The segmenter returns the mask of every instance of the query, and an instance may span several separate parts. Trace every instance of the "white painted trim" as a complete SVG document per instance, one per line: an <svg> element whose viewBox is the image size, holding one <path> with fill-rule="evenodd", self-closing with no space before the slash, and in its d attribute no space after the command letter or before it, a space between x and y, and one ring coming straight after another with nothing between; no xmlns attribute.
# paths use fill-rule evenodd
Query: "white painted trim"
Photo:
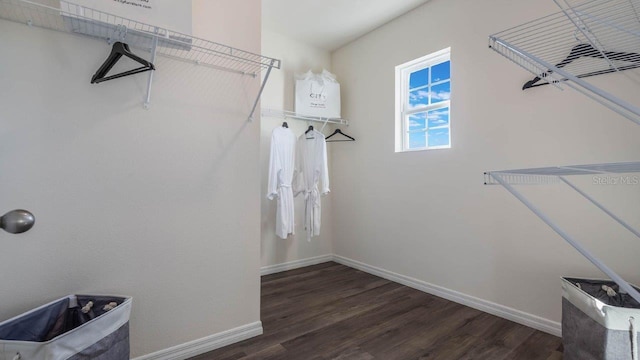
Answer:
<svg viewBox="0 0 640 360"><path fill-rule="evenodd" d="M344 257L336 255L333 255L333 261L404 285L475 309L527 326L556 336L561 336L561 325L560 323L502 305L432 284L414 278L399 274Z"/></svg>
<svg viewBox="0 0 640 360"><path fill-rule="evenodd" d="M285 263L261 267L261 276L263 276L286 271L291 270L327 262L333 261L335 255L329 254L325 255L304 259L297 260Z"/></svg>
<svg viewBox="0 0 640 360"><path fill-rule="evenodd" d="M561 336L561 324L538 316L452 290L404 275L399 274L338 255L329 254L321 256L268 266L261 268L261 275L267 275L332 261L356 269L369 273L412 288L509 320L557 336ZM257 322L212 335L207 337L182 344L150 354L139 357L132 360L183 360L263 334L262 323Z"/></svg>
<svg viewBox="0 0 640 360"><path fill-rule="evenodd" d="M133 359L135 360L184 360L216 349L242 341L263 334L262 322L257 322L245 325L199 339L146 355L139 357Z"/></svg>

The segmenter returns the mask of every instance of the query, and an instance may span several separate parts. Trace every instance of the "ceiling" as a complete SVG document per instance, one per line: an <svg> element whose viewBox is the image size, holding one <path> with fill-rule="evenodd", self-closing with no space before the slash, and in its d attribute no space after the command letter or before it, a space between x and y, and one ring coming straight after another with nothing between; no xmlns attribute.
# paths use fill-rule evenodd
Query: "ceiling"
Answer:
<svg viewBox="0 0 640 360"><path fill-rule="evenodd" d="M263 24L264 28L329 51L335 50L397 17L427 2L429 0L262 0L262 6Z"/></svg>

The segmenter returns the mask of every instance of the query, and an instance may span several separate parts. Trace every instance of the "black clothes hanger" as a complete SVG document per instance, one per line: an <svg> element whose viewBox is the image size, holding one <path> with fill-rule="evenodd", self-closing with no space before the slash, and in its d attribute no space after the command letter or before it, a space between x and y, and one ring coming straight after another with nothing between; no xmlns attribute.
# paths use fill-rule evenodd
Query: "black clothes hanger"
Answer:
<svg viewBox="0 0 640 360"><path fill-rule="evenodd" d="M154 65L146 60L132 53L129 48L128 44L120 42L114 42L111 53L107 59L93 76L91 80L91 84L98 83L110 80L147 71L155 70ZM105 76L119 60L123 55L143 65L142 67L109 76Z"/></svg>
<svg viewBox="0 0 640 360"><path fill-rule="evenodd" d="M283 128L288 128L288 126L287 122L283 122L282 125Z"/></svg>
<svg viewBox="0 0 640 360"><path fill-rule="evenodd" d="M566 58L556 65L557 68L561 68L582 57L588 57L605 59L605 55L610 60L631 62L634 64L618 67L618 70L614 69L608 69L577 75L578 78L582 78L597 75L615 72L619 70L626 70L640 67L640 54L636 53L618 52L606 51L602 52L598 50L591 45L582 43L573 47L570 53ZM538 76L524 84L522 90L534 87L546 85L549 83L547 82L539 84L536 83L553 71L549 71Z"/></svg>
<svg viewBox="0 0 640 360"><path fill-rule="evenodd" d="M327 141L325 142L340 142L355 141L355 138L352 137L344 133L339 129L336 129L333 133L325 138ZM335 135L336 135L339 134L348 138L350 140L327 140L329 139Z"/></svg>
<svg viewBox="0 0 640 360"><path fill-rule="evenodd" d="M314 131L314 127L313 126L309 126L307 130L305 132L305 137L307 140L314 139L316 139L315 138L314 134L308 135L310 132Z"/></svg>

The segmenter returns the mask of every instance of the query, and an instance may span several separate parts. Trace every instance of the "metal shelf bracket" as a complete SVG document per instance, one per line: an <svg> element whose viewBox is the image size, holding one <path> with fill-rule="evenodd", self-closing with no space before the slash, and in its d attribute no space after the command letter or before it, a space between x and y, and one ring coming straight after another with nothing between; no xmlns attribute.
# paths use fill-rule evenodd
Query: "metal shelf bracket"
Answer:
<svg viewBox="0 0 640 360"><path fill-rule="evenodd" d="M485 172L485 185L501 185L521 202L583 256L620 286L620 288L633 297L636 301L640 302L640 293L619 275L605 264L588 250L579 242L565 231L539 208L535 205L512 185L517 184L546 184L553 183L549 179L556 179L560 183L564 183L629 231L640 238L640 232L608 209L602 204L567 180L565 176L578 175L615 175L636 173L640 175L640 162L632 162L628 163L620 163L584 165L540 168Z"/></svg>

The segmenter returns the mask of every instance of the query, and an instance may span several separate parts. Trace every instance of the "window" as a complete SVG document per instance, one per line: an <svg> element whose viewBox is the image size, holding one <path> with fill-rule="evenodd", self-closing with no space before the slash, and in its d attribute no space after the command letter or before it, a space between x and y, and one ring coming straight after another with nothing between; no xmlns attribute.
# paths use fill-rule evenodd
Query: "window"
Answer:
<svg viewBox="0 0 640 360"><path fill-rule="evenodd" d="M396 68L396 152L451 148L450 105L451 84L450 57L450 47L440 51L398 66Z"/></svg>

